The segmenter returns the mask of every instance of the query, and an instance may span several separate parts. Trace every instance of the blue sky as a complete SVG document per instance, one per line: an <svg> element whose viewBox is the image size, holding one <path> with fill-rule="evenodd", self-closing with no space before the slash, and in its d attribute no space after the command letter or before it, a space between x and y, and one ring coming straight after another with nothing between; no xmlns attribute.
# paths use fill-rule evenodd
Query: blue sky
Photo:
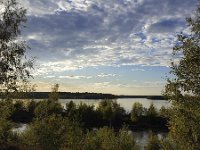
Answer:
<svg viewBox="0 0 200 150"><path fill-rule="evenodd" d="M164 87L168 75L171 56L173 46L177 42L176 35L181 32L189 33L189 29L186 25L185 18L193 14L198 0L33 0L19 0L22 6L27 7L27 20L26 27L22 32L20 39L26 41L32 50L27 50L28 57L35 57L35 69L32 73L34 76L33 83L37 85L37 91L49 91L52 84L56 83L60 84L60 91L81 92L99 92L117 94L140 95L149 95L160 94Z"/></svg>

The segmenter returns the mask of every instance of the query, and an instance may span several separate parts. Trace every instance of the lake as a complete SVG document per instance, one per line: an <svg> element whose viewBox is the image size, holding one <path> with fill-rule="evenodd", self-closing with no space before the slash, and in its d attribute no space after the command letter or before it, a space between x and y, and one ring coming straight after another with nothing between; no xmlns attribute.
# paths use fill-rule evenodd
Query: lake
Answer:
<svg viewBox="0 0 200 150"><path fill-rule="evenodd" d="M144 98L120 98L115 100L128 112L130 112L134 103L137 102L141 103L144 106L142 107L148 108L152 102L158 110L159 109L163 106L166 107L170 107L170 105L169 101L165 100L152 100ZM65 108L66 104L67 103L71 101L72 101L76 104L84 103L90 105L94 105L96 108L98 105L98 103L102 100L90 99L59 99L59 101L64 108Z"/></svg>
<svg viewBox="0 0 200 150"><path fill-rule="evenodd" d="M153 103L155 107L159 110L162 106L166 107L166 108L171 106L170 102L166 100L152 100L144 98L118 98L120 99L116 99L116 100L120 105L121 106L127 111L125 112L130 112L134 103L137 102L141 103L145 108L149 108L152 102ZM94 105L96 108L98 105L98 103L102 100L88 99L60 99L59 101L64 108L65 108L66 104L67 103L71 101L72 101L76 104L84 103L90 105ZM142 149L144 149L144 147L147 143L148 135L148 131L131 131L134 137L134 138L138 144L141 148ZM156 132L155 134L160 138L166 136L167 133L165 132Z"/></svg>
<svg viewBox="0 0 200 150"><path fill-rule="evenodd" d="M170 107L170 103L166 100L152 100L144 98L120 98L115 100L127 111L125 112L130 112L134 103L137 102L141 103L144 106L142 107L148 108L152 102L156 108L159 109L163 106L166 107ZM64 108L65 108L66 104L67 103L71 101L72 101L76 104L84 103L90 105L94 105L96 108L98 105L98 103L102 100L90 99L59 99L59 101ZM143 149L145 144L146 144L148 136L148 131L131 131L136 141L141 147ZM19 126L12 130L15 132L21 133L22 132L27 128L27 124L19 124L17 125ZM159 132L155 133L161 138L161 137L166 135L168 133L164 132ZM37 99L37 100L34 101L42 101Z"/></svg>

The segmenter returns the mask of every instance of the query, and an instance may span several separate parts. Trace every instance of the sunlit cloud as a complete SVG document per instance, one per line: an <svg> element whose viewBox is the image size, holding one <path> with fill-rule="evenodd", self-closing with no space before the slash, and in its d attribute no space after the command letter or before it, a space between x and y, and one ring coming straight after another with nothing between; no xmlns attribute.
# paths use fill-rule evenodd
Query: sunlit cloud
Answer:
<svg viewBox="0 0 200 150"><path fill-rule="evenodd" d="M36 57L36 66L32 76L44 79L62 79L75 80L94 79L91 88L96 89L92 86L101 87L109 87L117 90L127 91L120 88L125 88L136 89L132 85L128 85L121 83L112 84L110 80L115 80L122 76L123 69L119 74L112 70L105 72L101 70L88 76L84 74L81 74L84 70L97 68L110 67L122 68L130 66L137 66L129 70L133 73L146 73L147 69L142 67L169 67L171 60L172 50L177 41L177 34L181 32L188 33L189 29L186 26L185 17L190 16L195 9L195 5L197 4L197 0L166 0L161 2L160 0L71 0L73 1L65 0L18 0L27 10L28 15L26 27L22 32L20 39L25 40L32 49L26 52L28 56ZM150 88L150 84L157 88L163 84L145 83L141 86ZM123 80L135 80L129 78Z"/></svg>
<svg viewBox="0 0 200 150"><path fill-rule="evenodd" d="M185 26L185 16L188 16L194 8L195 5L190 5L196 2L196 0L188 1L186 0L182 1L178 0L174 1L169 0L161 2L157 0L141 1L132 1L124 0L120 1L114 0L97 0L78 0L70 1L62 0L58 1L48 0L50 1L42 0L35 1L25 0L21 0L22 4L28 9L29 14L27 28L23 31L23 36L34 50L29 54L37 57L40 63L41 70L48 66L51 71L70 70L74 70L87 67L102 66L140 65L151 66L169 66L169 60L171 56L171 50L176 41L176 34L182 31Z"/></svg>
<svg viewBox="0 0 200 150"><path fill-rule="evenodd" d="M91 76L81 76L71 75L67 75L65 76L60 76L57 78L64 79L91 79L93 77Z"/></svg>

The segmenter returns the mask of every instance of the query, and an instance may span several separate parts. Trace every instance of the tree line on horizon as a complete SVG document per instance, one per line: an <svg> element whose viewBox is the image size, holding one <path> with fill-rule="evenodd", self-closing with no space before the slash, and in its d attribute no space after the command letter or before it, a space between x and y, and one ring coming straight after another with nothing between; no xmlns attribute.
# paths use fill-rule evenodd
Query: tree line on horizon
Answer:
<svg viewBox="0 0 200 150"><path fill-rule="evenodd" d="M72 92L58 92L59 94L59 98L62 99L114 99L118 96L116 96L112 94L95 93L83 92L85 93L75 92L76 93ZM52 92L16 92L18 93L13 93L13 94L12 98L15 99L48 99L49 95ZM0 98L6 98L5 93L0 93Z"/></svg>
<svg viewBox="0 0 200 150"><path fill-rule="evenodd" d="M105 99L110 99L127 98L145 98L153 100L167 100L167 97L159 95L117 95L111 94L99 93L81 92L58 92L59 94L59 98L62 99L100 99L98 100ZM48 99L49 95L52 92L42 92L30 91L26 92L22 91L23 92L14 92L13 91L12 96L10 92L10 97L13 99ZM6 96L4 92L0 92L0 98L6 98Z"/></svg>

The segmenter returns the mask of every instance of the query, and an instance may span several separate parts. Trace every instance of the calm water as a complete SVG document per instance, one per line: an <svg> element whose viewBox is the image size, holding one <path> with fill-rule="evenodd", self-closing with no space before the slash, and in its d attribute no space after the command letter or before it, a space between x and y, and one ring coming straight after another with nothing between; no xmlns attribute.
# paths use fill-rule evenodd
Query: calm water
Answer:
<svg viewBox="0 0 200 150"><path fill-rule="evenodd" d="M170 103L168 101L164 100L151 100L143 98L123 98L121 99L117 99L116 101L123 107L124 107L127 112L130 112L134 103L136 102L140 102L145 108L148 108L152 102L158 110L159 109L163 106L165 107L169 107L170 105ZM102 100L88 99L60 99L59 101L64 108L65 108L66 104L67 103L71 101L72 101L77 104L84 103L90 105L94 105L96 108L98 105L98 103ZM145 144L146 144L148 136L148 131L139 131L133 132L131 131L136 141L141 147L143 149ZM18 126L12 130L15 132L21 133L22 132L27 128L27 124L18 124ZM161 139L161 137L166 135L166 133L160 132L159 132L155 134L157 134ZM41 100L37 100L35 101L39 101Z"/></svg>
<svg viewBox="0 0 200 150"><path fill-rule="evenodd" d="M143 106L143 107L148 108L152 102L158 110L159 109L163 106L165 107L169 107L170 105L170 103L168 101L164 100L151 100L143 98L119 98L121 99L116 99L117 102L123 107L124 107L127 112L130 112L134 103L136 102L140 102ZM96 108L98 105L98 103L102 100L88 99L60 99L59 101L64 108L65 108L66 104L67 103L71 101L72 101L77 104L84 103L88 104L89 105L94 105Z"/></svg>

